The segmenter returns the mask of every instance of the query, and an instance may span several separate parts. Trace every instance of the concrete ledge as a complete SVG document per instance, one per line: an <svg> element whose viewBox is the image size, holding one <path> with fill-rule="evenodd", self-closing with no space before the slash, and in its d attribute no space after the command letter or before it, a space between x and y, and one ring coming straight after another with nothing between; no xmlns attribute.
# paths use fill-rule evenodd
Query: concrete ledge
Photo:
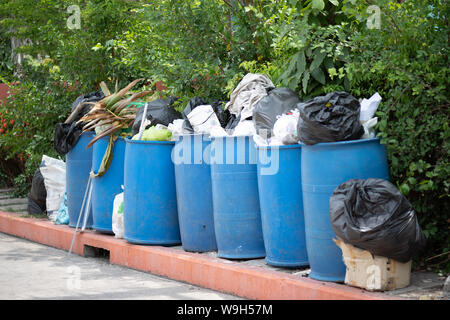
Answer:
<svg viewBox="0 0 450 320"><path fill-rule="evenodd" d="M249 299L278 300L391 300L395 297L338 284L318 281L281 272L264 269L260 267L244 265L229 260L211 257L197 253L191 253L169 247L132 245L122 239L117 239L113 236L100 234L90 230L77 234L72 252L83 256L85 245L109 250L111 263L162 276L218 291L232 294ZM67 226L56 225L49 221L30 218L23 218L15 214L0 211L0 232L5 233L68 251L70 247L75 229Z"/></svg>

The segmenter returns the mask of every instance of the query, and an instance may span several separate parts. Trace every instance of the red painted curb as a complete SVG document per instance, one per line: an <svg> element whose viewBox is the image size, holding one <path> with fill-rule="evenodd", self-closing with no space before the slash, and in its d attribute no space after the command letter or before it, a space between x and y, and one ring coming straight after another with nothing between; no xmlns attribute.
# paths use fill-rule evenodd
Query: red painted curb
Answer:
<svg viewBox="0 0 450 320"><path fill-rule="evenodd" d="M113 236L100 234L90 230L82 233L78 233L73 248L74 253L84 255L84 246L86 245L109 250L111 263L147 272L222 292L232 294L249 299L272 300L390 300L398 298L330 282L322 282L277 271L267 270L260 267L244 265L229 260L211 257L202 254L186 252L182 250L158 246L143 246L130 244L122 239L118 239ZM68 251L70 247L75 229L67 226L56 225L49 221L18 217L17 214L0 212L0 232L5 233Z"/></svg>

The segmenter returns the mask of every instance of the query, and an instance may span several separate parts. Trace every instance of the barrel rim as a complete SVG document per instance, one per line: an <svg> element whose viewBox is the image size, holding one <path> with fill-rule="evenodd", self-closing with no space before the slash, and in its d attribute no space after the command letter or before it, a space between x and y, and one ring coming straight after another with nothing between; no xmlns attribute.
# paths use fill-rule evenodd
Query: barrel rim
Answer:
<svg viewBox="0 0 450 320"><path fill-rule="evenodd" d="M99 139L98 141L108 140L110 137L110 135L106 135L108 136L105 136ZM126 139L120 136L119 136L117 137L119 141L125 140ZM95 138L97 135L98 134L95 134Z"/></svg>
<svg viewBox="0 0 450 320"><path fill-rule="evenodd" d="M96 135L95 131L91 130L89 131L84 132L80 135L80 139L82 137L95 136L96 136Z"/></svg>
<svg viewBox="0 0 450 320"><path fill-rule="evenodd" d="M191 137L198 136L202 136L204 141L211 141L212 139L212 138L209 134L203 133L184 133L180 134L173 135L174 139L175 137L175 142L182 140L179 138Z"/></svg>
<svg viewBox="0 0 450 320"><path fill-rule="evenodd" d="M259 149L279 149L301 149L302 147L303 146L299 144L283 145L273 145L275 146L257 145L256 143L256 148Z"/></svg>
<svg viewBox="0 0 450 320"><path fill-rule="evenodd" d="M232 139L237 140L239 138L248 138L253 141L253 135L235 135L237 136L232 135L229 135L225 136L211 136L211 139L212 141L217 139Z"/></svg>
<svg viewBox="0 0 450 320"><path fill-rule="evenodd" d="M129 138L131 137L127 137L124 139L126 143L133 144L154 145L152 144L161 145L174 145L176 141L172 140L168 141L161 141L143 140L133 140Z"/></svg>
<svg viewBox="0 0 450 320"><path fill-rule="evenodd" d="M327 147L339 145L344 145L357 144L368 143L382 140L379 138L369 138L367 139L348 140L346 141L328 142L313 144L314 145L309 145L302 143L299 144L303 147L310 147L308 148L315 147Z"/></svg>

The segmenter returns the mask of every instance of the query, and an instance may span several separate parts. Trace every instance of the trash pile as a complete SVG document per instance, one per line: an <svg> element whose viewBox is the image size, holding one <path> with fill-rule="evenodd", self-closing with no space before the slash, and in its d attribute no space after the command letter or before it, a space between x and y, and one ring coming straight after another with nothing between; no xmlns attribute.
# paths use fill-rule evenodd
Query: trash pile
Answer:
<svg viewBox="0 0 450 320"><path fill-rule="evenodd" d="M43 155L40 167L35 173L32 182L32 187L28 197L28 205L27 210L30 215L41 215L46 213L49 219L57 224L68 224L69 217L67 212L66 187L66 169L64 161Z"/></svg>
<svg viewBox="0 0 450 320"><path fill-rule="evenodd" d="M159 99L149 103L145 118L145 127L160 125L172 132L173 136L188 134L205 134L213 137L228 136L253 136L254 141L259 145L286 145L299 143L312 144L323 142L332 142L375 137L374 128L378 119L373 117L381 100L381 96L377 93L369 99L363 99L361 103L347 92L333 92L323 96L316 97L308 101L301 102L299 96L293 90L283 87L277 88L266 75L248 73L240 82L231 94L229 102L219 101L209 103L200 97L191 98L180 115L171 105L178 99L173 96L163 100ZM140 108L133 125L133 134L135 139L141 125L144 109Z"/></svg>
<svg viewBox="0 0 450 320"><path fill-rule="evenodd" d="M239 136L251 136L257 146L297 145L298 155L293 160L293 168L302 167L298 174L299 186L305 179L303 173L320 171L313 165L303 168L303 159L307 149L317 149L314 145L327 146L334 142L353 141L369 138L368 144L375 142L376 133L375 129L378 119L375 115L382 98L377 92L368 99L358 100L349 93L341 91L332 92L304 101L291 89L284 87L276 87L266 75L248 73L239 83L226 101L217 100L209 103L200 97L191 97L181 113L173 107L178 97L170 97L142 103L140 107L127 109L130 104L149 92L137 93L126 99L124 95L138 80L111 95L107 89L79 97L72 106L72 114L65 123L56 125L55 134L55 148L62 156L74 147L82 133L91 130L96 130L97 135L87 147L102 137L109 136L109 142L101 167L107 170L111 162L115 139L120 131L129 130L121 137L129 137L124 142L140 147L147 145L168 147L169 143L135 143L131 141L173 141L182 135L203 135L212 137ZM426 239L418 223L416 213L409 202L394 185L384 179L351 179L342 183L338 176L332 189L330 184L325 185L331 195L321 192L326 201L325 217L314 210L314 219L322 219L322 225L331 225L330 234L338 238L333 240L341 248L344 261L355 264L348 256L354 253L365 259L373 258L381 267L391 263L403 263L400 270L408 270L412 257L425 247ZM44 155L40 169L36 171L29 197L29 212L34 214L46 212L50 219L57 224L68 224L67 198L64 162ZM112 231L117 238L124 238L124 200L128 195L122 186L120 193L114 192L112 216ZM320 159L321 161L331 154L332 176L343 162L349 160L349 148L335 153L331 151ZM353 169L358 164L353 161L350 171L341 175L346 178L371 170L368 165ZM381 154L376 161L386 163L379 175L388 177L387 158L377 145L372 152ZM305 217L307 209L305 193L314 194L316 185L308 192L302 184ZM354 269L348 269L348 278L357 275ZM164 163L169 163L170 156L164 157ZM346 278L346 283L359 284ZM172 180L173 176L171 171L167 176ZM365 144L365 140L354 144ZM96 177L91 174L89 180ZM305 225L310 222L305 218ZM378 174L371 172L369 176Z"/></svg>
<svg viewBox="0 0 450 320"><path fill-rule="evenodd" d="M263 119L256 114L254 117L255 125L262 127L268 131L268 134L262 135L254 139L257 144L262 145L287 145L299 143L310 145L318 143L343 141L360 139L375 138L375 132L374 128L377 123L377 118L373 117L382 98L377 93L369 99L365 99L360 103L356 98L345 92L333 92L323 96L319 96L304 102L298 102L289 110L289 98L294 99L294 97L289 96L285 96L283 100L276 102L272 102L273 107L271 109L276 116L276 121L267 126ZM282 109L282 103L285 103L285 110Z"/></svg>
<svg viewBox="0 0 450 320"><path fill-rule="evenodd" d="M412 258L420 252L426 245L426 238L419 225L416 213L409 202L395 186L384 179L351 179L339 185L334 191L330 199L330 221L334 232L338 238L333 240L342 251L346 268L345 283L354 286L370 290L393 290L409 286ZM372 275L373 271L378 275L375 279Z"/></svg>
<svg viewBox="0 0 450 320"><path fill-rule="evenodd" d="M91 110L92 105L91 103L97 102L103 99L104 95L102 91L99 91L79 96L72 105L72 112L71 114L64 123L57 123L55 127L54 140L54 146L56 151L62 156L66 154L76 145L81 134L82 134L85 123L78 121Z"/></svg>
<svg viewBox="0 0 450 320"><path fill-rule="evenodd" d="M173 136L188 134L205 134L213 137L228 136L252 136L256 144L270 146L295 144L299 143L310 144L372 138L376 137L374 128L378 120L374 115L382 98L377 92L369 99L364 99L360 102L348 93L344 92L334 92L302 102L297 94L289 88L281 87L277 88L266 75L248 73L240 82L231 94L229 102L219 101L209 103L200 97L191 98L181 114L170 107L177 98L171 97L165 100L157 100L149 104L146 119L146 127L160 124L172 132ZM137 135L141 122L143 110L141 107L133 125L133 135Z"/></svg>
<svg viewBox="0 0 450 320"><path fill-rule="evenodd" d="M335 234L345 242L370 252L375 255L386 257L405 263L411 260L414 254L420 251L425 245L426 239L419 225L416 213L407 199L395 186L388 181L381 179L351 179L338 186L334 191L330 199L330 220Z"/></svg>
<svg viewBox="0 0 450 320"><path fill-rule="evenodd" d="M181 114L172 107L173 103L177 100L175 97L170 97L166 99L158 99L151 102L147 103L147 109L145 117L145 127L150 125L155 126L159 124L166 126L170 124L175 120L181 118ZM140 107L132 126L132 135L135 136L139 131L144 113L144 108Z"/></svg>

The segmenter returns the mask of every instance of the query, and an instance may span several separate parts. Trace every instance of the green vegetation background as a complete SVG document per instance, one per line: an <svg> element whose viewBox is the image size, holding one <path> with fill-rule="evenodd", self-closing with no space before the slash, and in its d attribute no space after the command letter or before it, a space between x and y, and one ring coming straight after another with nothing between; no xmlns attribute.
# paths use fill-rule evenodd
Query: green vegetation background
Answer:
<svg viewBox="0 0 450 320"><path fill-rule="evenodd" d="M97 90L99 82L105 80L111 87L118 78L120 87L139 77L145 78L141 89L154 89L159 80L168 88L163 94L179 96L177 108L182 109L190 97L199 96L209 101L226 100L245 73L264 73L278 86L286 86L296 91L303 100L332 91L346 90L358 98L368 98L377 91L384 98L378 111L380 136L388 151L391 179L414 205L422 228L428 238L428 246L415 262L416 268L431 267L446 273L450 272L449 137L449 69L448 52L449 24L448 20L449 6L446 0L423 1L351 0L197 0L193 1L163 0L149 2L118 0L48 0L44 1L0 0L0 82L8 83L14 93L7 103L0 105L0 185L15 185L18 194L25 195L29 190L33 173L39 165L42 155L57 156L53 148L54 125L67 117L72 103L79 95ZM15 51L24 55L24 61L20 67L14 64L11 55L11 36L21 39L30 39L34 45L23 45ZM80 29L70 29L66 22L77 22L67 8L77 4L81 10Z"/></svg>

